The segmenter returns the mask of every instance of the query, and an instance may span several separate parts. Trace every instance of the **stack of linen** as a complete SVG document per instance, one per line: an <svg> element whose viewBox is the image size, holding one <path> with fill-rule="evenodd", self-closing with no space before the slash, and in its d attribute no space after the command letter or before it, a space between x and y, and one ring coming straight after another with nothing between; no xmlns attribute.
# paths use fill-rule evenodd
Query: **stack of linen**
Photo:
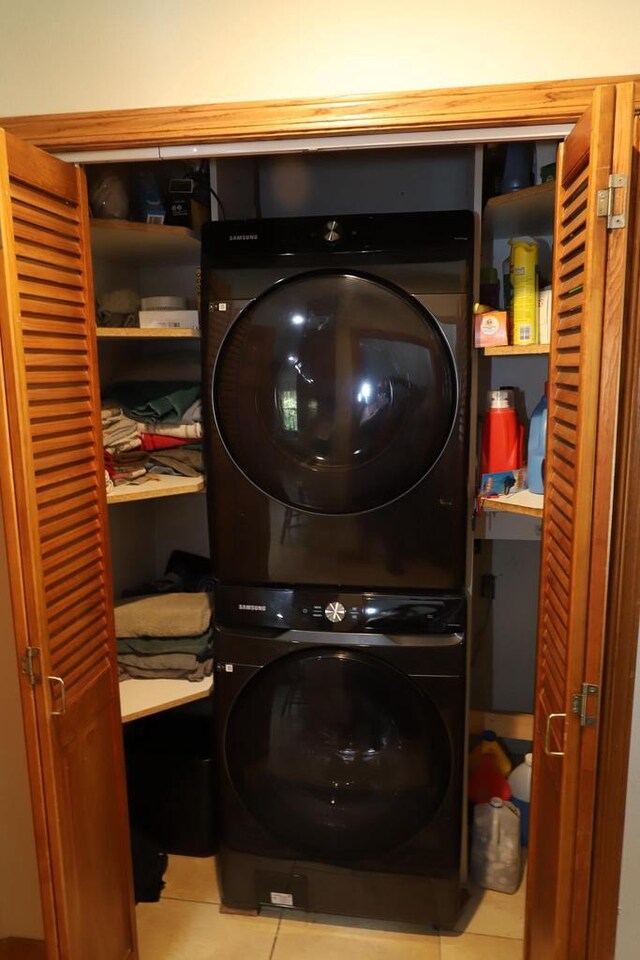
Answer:
<svg viewBox="0 0 640 960"><path fill-rule="evenodd" d="M212 599L210 593L167 593L129 599L118 602L115 607L115 618L117 657L121 678L157 678L199 680L211 675L213 663L212 632Z"/></svg>
<svg viewBox="0 0 640 960"><path fill-rule="evenodd" d="M199 383L183 382L136 381L118 383L111 386L102 402L102 422L106 469L114 485L146 482L152 474L165 474L197 477L203 473L201 388Z"/></svg>

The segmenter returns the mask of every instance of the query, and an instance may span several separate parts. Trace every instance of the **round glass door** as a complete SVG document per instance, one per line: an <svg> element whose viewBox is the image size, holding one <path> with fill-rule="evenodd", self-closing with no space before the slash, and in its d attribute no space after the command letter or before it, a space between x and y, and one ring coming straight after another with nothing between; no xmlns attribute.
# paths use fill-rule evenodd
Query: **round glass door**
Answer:
<svg viewBox="0 0 640 960"><path fill-rule="evenodd" d="M437 321L419 302L393 284L365 274L317 270L283 280L246 306L228 332L217 359L213 382L213 402L219 432L230 456L250 481L269 496L298 509L327 514L356 513L374 509L403 495L424 477L438 460L452 430L457 406L457 380L452 353Z"/></svg>
<svg viewBox="0 0 640 960"><path fill-rule="evenodd" d="M267 833L298 853L335 859L362 858L391 851L429 824L444 796L450 779L451 761L448 733L435 707L410 678L389 665L366 654L332 649L321 649L290 654L261 669L241 691L229 715L225 738L226 766L239 797Z"/></svg>

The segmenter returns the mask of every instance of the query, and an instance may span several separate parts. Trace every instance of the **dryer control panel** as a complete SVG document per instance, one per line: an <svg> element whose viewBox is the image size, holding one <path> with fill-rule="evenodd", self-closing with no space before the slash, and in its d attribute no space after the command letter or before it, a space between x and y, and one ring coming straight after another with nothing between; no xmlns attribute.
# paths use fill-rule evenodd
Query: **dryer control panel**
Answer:
<svg viewBox="0 0 640 960"><path fill-rule="evenodd" d="M251 626L284 629L400 633L452 634L464 631L466 619L466 599L459 595L403 594L399 595L370 592L343 592L326 588L288 588L217 585L215 589L214 606L216 623L231 627Z"/></svg>

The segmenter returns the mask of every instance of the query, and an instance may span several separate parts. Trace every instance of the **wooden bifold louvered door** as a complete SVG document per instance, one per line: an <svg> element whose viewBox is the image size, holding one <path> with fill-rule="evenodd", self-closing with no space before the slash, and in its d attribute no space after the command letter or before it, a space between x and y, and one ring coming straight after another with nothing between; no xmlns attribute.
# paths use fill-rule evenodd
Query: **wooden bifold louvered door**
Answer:
<svg viewBox="0 0 640 960"><path fill-rule="evenodd" d="M531 836L527 901L526 957L530 960L584 960L586 948L592 828L596 779L598 693L600 689L604 640L621 349L624 317L624 282L627 259L627 231L621 222L631 174L633 107L633 84L597 88L592 109L583 116L559 151L554 245L553 324L548 390L549 397L538 637Z"/></svg>
<svg viewBox="0 0 640 960"><path fill-rule="evenodd" d="M13 610L19 655L31 658L33 676L21 678L43 895L48 956L70 960L121 960L136 957L135 934L117 677L111 606L110 566L105 536L106 500L104 491L86 188L82 171L0 132L0 224L2 244L0 287L1 389L6 401L0 420L2 451L0 481L9 552Z"/></svg>

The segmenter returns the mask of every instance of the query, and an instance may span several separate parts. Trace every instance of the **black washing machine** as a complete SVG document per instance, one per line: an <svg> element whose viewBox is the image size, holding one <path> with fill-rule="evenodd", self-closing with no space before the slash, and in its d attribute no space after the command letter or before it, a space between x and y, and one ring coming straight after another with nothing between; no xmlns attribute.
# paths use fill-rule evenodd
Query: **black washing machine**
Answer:
<svg viewBox="0 0 640 960"><path fill-rule="evenodd" d="M462 620L461 600L432 602L432 626L446 632L420 635L289 630L217 628L216 644L215 702L221 838L217 861L223 903L237 909L253 909L265 904L318 912L451 926L459 913L465 698L465 644L461 633L450 631L450 620ZM364 600L361 596L338 594L337 602L350 609ZM392 620L390 597L385 600ZM366 606L377 605L370 596Z"/></svg>
<svg viewBox="0 0 640 960"><path fill-rule="evenodd" d="M216 724L221 775L219 868L223 903L239 908L269 903L335 913L452 923L458 906L465 694L464 592L467 515L469 332L473 215L459 212L220 222L203 230L204 383L208 444L208 499L216 613Z"/></svg>

